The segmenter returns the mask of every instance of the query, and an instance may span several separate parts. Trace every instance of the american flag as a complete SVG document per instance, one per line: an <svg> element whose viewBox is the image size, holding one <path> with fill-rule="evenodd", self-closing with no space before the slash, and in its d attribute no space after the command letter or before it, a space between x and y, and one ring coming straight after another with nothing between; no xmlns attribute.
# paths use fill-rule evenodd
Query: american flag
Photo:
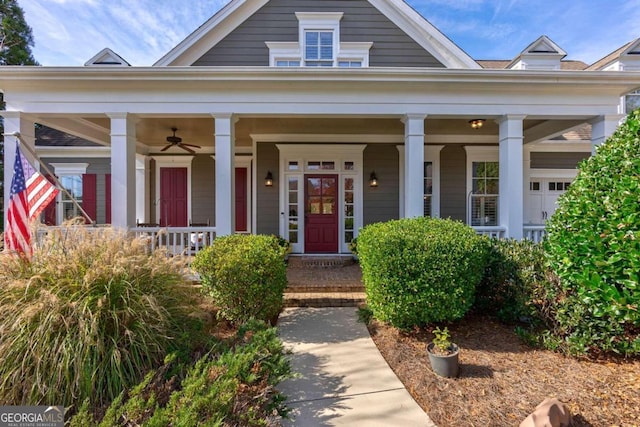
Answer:
<svg viewBox="0 0 640 427"><path fill-rule="evenodd" d="M44 176L37 172L21 154L19 147L17 145L14 166L14 173L11 186L9 204L7 214L7 226L5 232L5 248L23 254L31 254L31 242L30 221L36 218L56 196L59 191Z"/></svg>

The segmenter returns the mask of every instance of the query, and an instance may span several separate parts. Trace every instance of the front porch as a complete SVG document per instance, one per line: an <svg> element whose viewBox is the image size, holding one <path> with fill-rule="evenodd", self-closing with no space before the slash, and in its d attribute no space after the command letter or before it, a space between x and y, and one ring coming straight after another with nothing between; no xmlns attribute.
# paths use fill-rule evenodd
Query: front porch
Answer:
<svg viewBox="0 0 640 427"><path fill-rule="evenodd" d="M55 71L37 70L38 96L28 91L7 94L7 111L3 112L7 135L5 143L5 164L12 164L16 141L34 146L42 161L70 185L94 221L149 235L150 244L169 245L174 253L197 250L201 242L190 243L193 235L224 235L236 232L280 235L290 241L296 254L349 254L348 245L362 227L375 222L426 215L461 220L482 233L497 237L542 239L545 221L553 212L555 199L569 184L578 164L617 127L619 98L601 90L602 82L585 74L578 85L568 74L533 73L525 80L522 71L458 71L447 77L436 70L407 71L377 70L242 70L232 74L218 70L182 70L199 79L197 91L191 79L177 79L166 69L141 70L133 76L123 69L103 71L113 77L109 92L98 89L89 99L73 97L74 85L56 80ZM92 144L81 146L65 146L35 141L35 122L73 134ZM68 201L60 198L54 208L52 225L75 214ZM582 126L589 130L579 140L560 137ZM76 73L86 86L102 73ZM205 103L200 95L205 91L222 95ZM145 102L152 93L163 98L163 103ZM470 122L481 117L485 126L472 128ZM5 168L5 182L11 182L13 170ZM521 104L524 96L536 98L536 103ZM612 76L609 85L627 87ZM179 137L188 147L172 143ZM491 96L483 89L491 83ZM144 93L133 89L145 84ZM156 227L136 227L139 222ZM115 78L124 73L129 81Z"/></svg>

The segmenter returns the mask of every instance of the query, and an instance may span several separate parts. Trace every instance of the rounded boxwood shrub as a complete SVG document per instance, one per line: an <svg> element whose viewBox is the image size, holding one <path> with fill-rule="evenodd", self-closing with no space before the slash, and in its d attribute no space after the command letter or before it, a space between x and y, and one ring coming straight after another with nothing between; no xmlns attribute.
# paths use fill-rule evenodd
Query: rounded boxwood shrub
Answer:
<svg viewBox="0 0 640 427"><path fill-rule="evenodd" d="M213 298L218 308L220 316L231 321L243 323L252 318L271 322L282 309L284 289L287 285L285 255L288 249L282 246L277 237L264 235L249 235L237 234L215 238L212 245L199 252L196 256L192 266L199 274L204 288Z"/></svg>
<svg viewBox="0 0 640 427"><path fill-rule="evenodd" d="M581 164L579 174L565 195L559 199L557 211L547 224L548 234L546 248L551 265L560 278L560 285L554 290L557 306L555 335L562 339L570 352L613 351L628 355L640 353L640 109L629 115L625 123L597 150L596 154Z"/></svg>
<svg viewBox="0 0 640 427"><path fill-rule="evenodd" d="M376 318L402 328L425 325L433 322L450 321L462 318L473 304L475 288L483 274L485 251L483 240L469 227L460 222L446 219L412 218L373 224L361 230L358 239L358 253L362 269L368 304Z"/></svg>

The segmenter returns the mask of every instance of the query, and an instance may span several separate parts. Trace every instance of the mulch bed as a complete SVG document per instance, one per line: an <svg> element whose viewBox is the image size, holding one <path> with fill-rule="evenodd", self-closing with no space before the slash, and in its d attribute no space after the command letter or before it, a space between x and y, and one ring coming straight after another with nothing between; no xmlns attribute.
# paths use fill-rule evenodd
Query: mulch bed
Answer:
<svg viewBox="0 0 640 427"><path fill-rule="evenodd" d="M369 326L371 335L385 359L418 403L439 427L486 426L516 426L547 397L556 397L568 405L574 418L574 426L640 426L640 359L630 360L609 359L594 361L570 358L549 351L531 348L521 342L511 328L486 317L470 317L449 327L453 341L461 347L459 378L451 379L439 377L432 372L425 346L434 336L427 330L421 329L405 332L373 320Z"/></svg>

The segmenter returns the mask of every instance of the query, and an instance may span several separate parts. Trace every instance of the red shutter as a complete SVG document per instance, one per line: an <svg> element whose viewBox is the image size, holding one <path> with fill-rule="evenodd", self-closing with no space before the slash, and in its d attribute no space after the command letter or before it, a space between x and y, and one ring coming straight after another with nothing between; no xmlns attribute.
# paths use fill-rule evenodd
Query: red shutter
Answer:
<svg viewBox="0 0 640 427"><path fill-rule="evenodd" d="M235 223L236 232L246 232L247 230L247 168L235 168Z"/></svg>
<svg viewBox="0 0 640 427"><path fill-rule="evenodd" d="M44 219L43 220L45 225L56 226L56 215L57 197L44 209L43 214ZM50 175L45 175L46 179L55 184L54 178Z"/></svg>
<svg viewBox="0 0 640 427"><path fill-rule="evenodd" d="M97 174L83 174L82 181L83 192L82 195L82 207L92 220L95 221L97 220ZM85 218L86 224L91 222Z"/></svg>
<svg viewBox="0 0 640 427"><path fill-rule="evenodd" d="M105 174L105 211L106 209L105 216L105 224L111 224L111 174Z"/></svg>

